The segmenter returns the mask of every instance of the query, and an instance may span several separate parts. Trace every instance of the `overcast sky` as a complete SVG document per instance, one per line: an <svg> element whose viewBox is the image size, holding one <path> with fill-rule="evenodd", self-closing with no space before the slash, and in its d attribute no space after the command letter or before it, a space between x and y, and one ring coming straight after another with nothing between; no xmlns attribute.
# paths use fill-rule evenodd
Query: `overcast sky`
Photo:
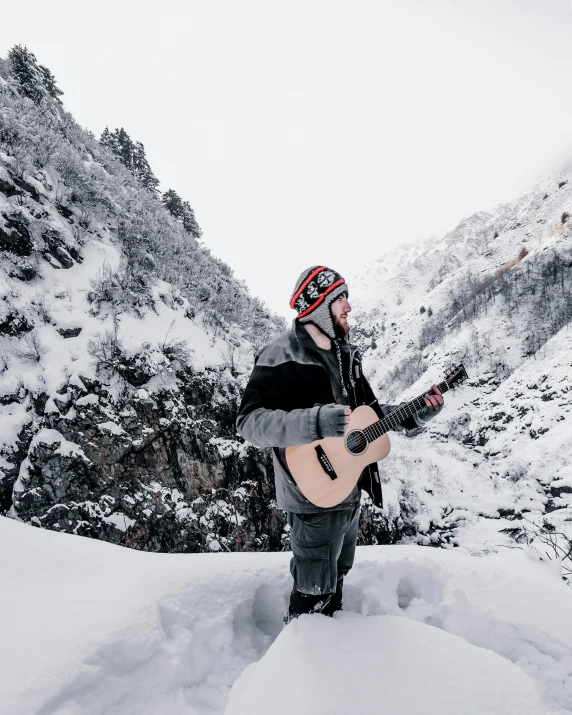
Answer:
<svg viewBox="0 0 572 715"><path fill-rule="evenodd" d="M62 99L79 123L99 136L104 127L124 127L133 139L142 141L162 189L173 188L194 207L207 246L275 310L291 318L288 301L298 274L307 266L324 262L348 277L400 242L453 227L463 216L515 196L572 153L572 2L568 0L357 0L342 2L331 0L197 0L127 3L103 1L84 5L73 2L28 0L2 6L0 33L0 53L3 57L14 43L23 43L53 72L64 95Z"/></svg>

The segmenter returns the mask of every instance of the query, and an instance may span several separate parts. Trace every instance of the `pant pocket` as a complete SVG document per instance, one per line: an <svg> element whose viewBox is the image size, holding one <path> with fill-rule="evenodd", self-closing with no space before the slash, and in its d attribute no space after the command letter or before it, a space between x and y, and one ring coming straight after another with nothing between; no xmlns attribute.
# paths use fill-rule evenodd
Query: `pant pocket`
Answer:
<svg viewBox="0 0 572 715"><path fill-rule="evenodd" d="M290 567L295 589L301 593L315 595L331 593L333 589L330 580L330 542L319 542L307 541L296 538L291 538L291 545L293 556L291 560Z"/></svg>

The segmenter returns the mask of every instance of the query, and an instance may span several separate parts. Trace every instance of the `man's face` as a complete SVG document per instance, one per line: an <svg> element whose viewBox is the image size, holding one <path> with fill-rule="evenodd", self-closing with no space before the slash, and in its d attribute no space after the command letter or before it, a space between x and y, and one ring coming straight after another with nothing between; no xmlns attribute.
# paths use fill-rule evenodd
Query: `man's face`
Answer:
<svg viewBox="0 0 572 715"><path fill-rule="evenodd" d="M348 336L349 332L349 328L347 322L347 315L351 312L351 308L348 302L346 294L343 294L335 300L331 305L331 309L336 335L344 338Z"/></svg>

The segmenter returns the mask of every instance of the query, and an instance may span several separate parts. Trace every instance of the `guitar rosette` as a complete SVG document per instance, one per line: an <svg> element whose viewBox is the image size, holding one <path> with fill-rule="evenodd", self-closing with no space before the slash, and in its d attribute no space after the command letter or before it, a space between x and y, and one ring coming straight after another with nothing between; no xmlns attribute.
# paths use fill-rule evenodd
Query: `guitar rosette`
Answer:
<svg viewBox="0 0 572 715"><path fill-rule="evenodd" d="M345 434L344 442L346 450L351 454L356 456L365 453L369 445L367 438L363 430L354 429Z"/></svg>

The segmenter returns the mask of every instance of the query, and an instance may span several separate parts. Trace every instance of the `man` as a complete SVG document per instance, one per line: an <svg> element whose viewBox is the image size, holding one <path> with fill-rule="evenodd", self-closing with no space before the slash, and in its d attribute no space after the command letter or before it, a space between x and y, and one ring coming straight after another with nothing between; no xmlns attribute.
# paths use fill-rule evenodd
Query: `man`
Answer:
<svg viewBox="0 0 572 715"><path fill-rule="evenodd" d="M284 454L285 447L309 443L328 437L343 437L348 428L352 408L365 404L372 406L380 418L394 410L396 406L379 404L362 372L360 356L356 347L348 342L349 290L341 275L326 266L312 266L303 272L296 283L290 304L298 313L291 330L267 345L258 356L242 400L237 419L237 432L257 447L272 447L277 501L278 506L287 512L293 554L290 567L294 582L285 622L303 613L318 612L329 616L342 608L343 579L353 565L358 530L360 489L367 491L377 506L382 506L381 489L377 465L371 465L362 472L358 485L342 503L330 508L318 508L303 496L287 469ZM409 431L421 427L443 407L443 399L437 387L433 387L433 393L425 398L426 407L399 425L398 429Z"/></svg>

